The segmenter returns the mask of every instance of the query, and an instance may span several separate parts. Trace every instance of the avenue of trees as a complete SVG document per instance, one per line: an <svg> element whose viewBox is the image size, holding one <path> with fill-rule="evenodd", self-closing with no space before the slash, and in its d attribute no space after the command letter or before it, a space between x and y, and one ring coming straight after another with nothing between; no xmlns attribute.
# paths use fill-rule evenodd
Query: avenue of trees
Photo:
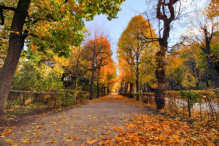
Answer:
<svg viewBox="0 0 219 146"><path fill-rule="evenodd" d="M47 0L43 1L39 0L11 0L6 2L4 0L0 2L0 62L0 121L4 120L4 113L8 96L10 90L21 90L61 92L65 88L73 90L84 90L90 93L89 99L97 98L107 93L118 83L119 92L126 92L131 96L133 92L139 92L154 91L157 109L162 109L165 105L165 90L172 90L202 89L213 88L218 88L219 62L219 45L218 41L219 37L218 19L219 13L218 4L218 0L206 0L206 5L204 9L189 12L193 14L189 16L192 21L185 25L188 29L186 33L182 32L178 43L171 42L171 35L177 30L172 28L180 26L176 22L189 15L182 12L186 9L181 7L188 1L184 0L148 0L144 1L149 5L147 11L141 15L137 15L132 18L118 40L118 48L117 52L118 60L118 65L113 61L111 47L109 37L104 33L99 31L93 30L89 32L85 29L84 21L93 19L95 15L106 14L108 19L110 20L116 17L121 5L125 0L88 0L84 1L80 0ZM192 0L193 3L198 3L198 0ZM118 68L119 75L118 78L116 73Z"/></svg>
<svg viewBox="0 0 219 146"><path fill-rule="evenodd" d="M150 1L151 7L155 10L152 14L147 11L143 15L138 15L132 18L120 38L118 44L118 52L119 63L118 65L120 74L119 77L119 88L120 92L127 92L130 97L133 91L138 92L155 91L155 98L157 109L161 109L165 106L164 93L167 90L179 90L198 89L217 88L219 87L218 78L219 73L218 70L218 59L219 53L218 38L218 0L209 0L204 10L196 10L189 16L193 21L186 26L188 28L187 33L182 32L178 43L171 46L167 44L172 44L170 36L174 31L173 26L177 27L177 23L173 23L183 18L183 14L181 6L187 2L179 0L159 0L155 2ZM158 22L158 26L154 25L156 20ZM197 4L197 0L192 2Z"/></svg>
<svg viewBox="0 0 219 146"><path fill-rule="evenodd" d="M85 28L84 24L84 20L92 20L95 15L100 14L106 14L109 20L116 17L120 4L125 0L109 0L95 1L89 0L90 1L57 0L48 0L44 1L38 0L13 0L9 1L1 1L0 4L1 38L1 54L0 58L1 60L0 81L0 120L4 119L4 112L8 95L15 72L21 55L31 57L28 53L33 52L37 54L33 57L39 62L44 62L50 65L50 58L56 55L68 57L70 54L71 46L79 46L84 39ZM23 49L25 45L28 49ZM32 65L33 64L29 64L30 69Z"/></svg>

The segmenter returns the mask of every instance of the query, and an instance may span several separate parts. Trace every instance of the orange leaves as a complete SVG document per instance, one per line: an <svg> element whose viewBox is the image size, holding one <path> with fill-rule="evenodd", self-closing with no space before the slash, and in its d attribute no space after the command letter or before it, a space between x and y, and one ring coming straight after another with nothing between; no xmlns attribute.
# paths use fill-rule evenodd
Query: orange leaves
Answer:
<svg viewBox="0 0 219 146"><path fill-rule="evenodd" d="M188 124L189 123L179 121L176 119L171 119L171 118L159 115L135 115L133 119L129 120L126 128L127 130L120 131L120 133L116 135L116 143L119 145L146 145L144 144L151 145L215 145L216 143L219 139L216 135L218 135L218 131L213 129L214 130L208 130L208 132L203 132L203 129L207 129L206 127L202 127Z"/></svg>
<svg viewBox="0 0 219 146"><path fill-rule="evenodd" d="M59 132L61 131L61 129L57 129L54 131Z"/></svg>
<svg viewBox="0 0 219 146"><path fill-rule="evenodd" d="M40 126L36 126L36 129L42 129L44 127Z"/></svg>
<svg viewBox="0 0 219 146"><path fill-rule="evenodd" d="M112 58L112 53L110 43L107 37L102 34L98 34L98 32L94 32L93 37L89 38L88 39L85 43L82 54L83 57L87 62L86 66L90 65L89 66L90 70L92 71L92 75L94 75L94 71L97 75L96 74L98 82L106 86L112 84L116 81L114 80L110 80L113 79L116 77L116 68L115 63ZM93 80L93 76L92 79L90 80Z"/></svg>
<svg viewBox="0 0 219 146"><path fill-rule="evenodd" d="M53 144L58 142L55 140L50 141L46 142L46 144Z"/></svg>
<svg viewBox="0 0 219 146"><path fill-rule="evenodd" d="M1 134L0 134L2 137L6 137L13 133L13 130L12 129L8 129L6 130Z"/></svg>
<svg viewBox="0 0 219 146"><path fill-rule="evenodd" d="M19 145L14 141L10 140L8 140L6 142L8 145L17 146Z"/></svg>
<svg viewBox="0 0 219 146"><path fill-rule="evenodd" d="M69 139L73 139L74 137L73 136L69 136Z"/></svg>
<svg viewBox="0 0 219 146"><path fill-rule="evenodd" d="M96 143L98 141L96 140L93 140L85 142L89 145L92 145Z"/></svg>

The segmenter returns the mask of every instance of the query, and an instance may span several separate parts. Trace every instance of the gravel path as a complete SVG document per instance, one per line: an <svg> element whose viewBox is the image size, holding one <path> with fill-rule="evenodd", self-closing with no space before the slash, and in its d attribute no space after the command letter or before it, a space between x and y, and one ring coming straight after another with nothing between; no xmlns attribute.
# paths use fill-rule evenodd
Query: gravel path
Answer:
<svg viewBox="0 0 219 146"><path fill-rule="evenodd" d="M5 141L8 143L3 145L8 145L12 144L22 146L30 145L39 146L51 145L64 146L73 145L77 146L84 145L98 145L99 142L103 140L109 140L114 141L114 135L119 131L115 131L121 126L124 126L124 122L127 118L131 118L133 114L142 112L144 110L139 106L133 104L134 100L133 99L123 98L122 96L115 94L111 94L111 95L90 101L88 104L72 108L67 109L62 111L56 111L40 115L28 117L22 124L10 127L13 131L13 133L6 137L1 138L1 141Z"/></svg>

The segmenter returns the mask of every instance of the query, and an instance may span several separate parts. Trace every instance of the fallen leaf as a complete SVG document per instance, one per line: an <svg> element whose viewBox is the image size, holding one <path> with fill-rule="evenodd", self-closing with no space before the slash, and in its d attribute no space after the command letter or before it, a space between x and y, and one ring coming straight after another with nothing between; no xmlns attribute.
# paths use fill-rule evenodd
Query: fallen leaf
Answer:
<svg viewBox="0 0 219 146"><path fill-rule="evenodd" d="M42 129L44 127L42 126L37 126L36 129Z"/></svg>
<svg viewBox="0 0 219 146"><path fill-rule="evenodd" d="M65 140L68 142L72 142L72 139L67 139L69 140Z"/></svg>
<svg viewBox="0 0 219 146"><path fill-rule="evenodd" d="M93 140L85 142L89 145L91 145L97 142L97 140Z"/></svg>
<svg viewBox="0 0 219 146"><path fill-rule="evenodd" d="M52 143L56 143L58 141L54 140L51 140L53 141L46 142L46 144Z"/></svg>
<svg viewBox="0 0 219 146"><path fill-rule="evenodd" d="M73 139L73 136L69 136L69 139Z"/></svg>
<svg viewBox="0 0 219 146"><path fill-rule="evenodd" d="M2 137L6 137L13 133L13 130L12 129L8 129L6 130L1 134L0 134Z"/></svg>

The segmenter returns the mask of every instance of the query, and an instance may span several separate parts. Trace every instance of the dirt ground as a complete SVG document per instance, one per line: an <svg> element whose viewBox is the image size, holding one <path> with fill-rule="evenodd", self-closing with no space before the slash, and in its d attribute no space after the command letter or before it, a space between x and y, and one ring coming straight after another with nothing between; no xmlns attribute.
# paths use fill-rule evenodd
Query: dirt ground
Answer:
<svg viewBox="0 0 219 146"><path fill-rule="evenodd" d="M18 145L24 146L28 145L39 146L51 145L62 146L68 146L73 145L77 146L84 145L98 145L101 141L106 140L113 142L115 141L114 135L118 133L119 127L124 126L126 120L136 113L146 112L146 110L139 101L139 105L134 99L128 99L116 94L113 94L97 99L91 101L87 104L62 110L63 111L53 111L48 113L35 115L31 116L27 116L22 118L15 118L15 123L4 128L4 130L8 130L8 135L0 137L0 145Z"/></svg>

